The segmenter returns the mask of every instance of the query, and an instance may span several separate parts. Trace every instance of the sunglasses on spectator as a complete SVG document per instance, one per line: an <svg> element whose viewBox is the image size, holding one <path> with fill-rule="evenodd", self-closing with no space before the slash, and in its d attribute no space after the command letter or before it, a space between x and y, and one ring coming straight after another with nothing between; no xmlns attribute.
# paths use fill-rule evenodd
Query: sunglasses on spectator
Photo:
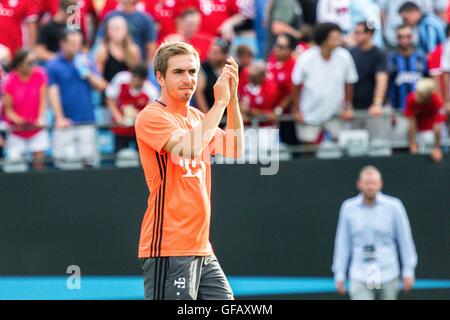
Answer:
<svg viewBox="0 0 450 320"><path fill-rule="evenodd" d="M289 46L285 45L277 44L276 42L275 47L275 48L282 49L286 50L289 49Z"/></svg>
<svg viewBox="0 0 450 320"><path fill-rule="evenodd" d="M408 38L412 38L412 35L410 34L406 35L397 35L397 38L401 39L406 38L404 39Z"/></svg>
<svg viewBox="0 0 450 320"><path fill-rule="evenodd" d="M36 61L32 60L28 61L24 61L23 64L27 66L33 66L34 65Z"/></svg>

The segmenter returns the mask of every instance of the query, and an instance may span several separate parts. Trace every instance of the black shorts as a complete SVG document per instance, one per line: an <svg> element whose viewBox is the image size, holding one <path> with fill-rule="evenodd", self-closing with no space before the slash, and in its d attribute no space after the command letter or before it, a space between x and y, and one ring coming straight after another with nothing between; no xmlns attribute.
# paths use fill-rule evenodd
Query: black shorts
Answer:
<svg viewBox="0 0 450 320"><path fill-rule="evenodd" d="M142 259L143 268L145 299L148 300L234 300L231 288L215 256L212 255L204 257L195 256L147 258Z"/></svg>

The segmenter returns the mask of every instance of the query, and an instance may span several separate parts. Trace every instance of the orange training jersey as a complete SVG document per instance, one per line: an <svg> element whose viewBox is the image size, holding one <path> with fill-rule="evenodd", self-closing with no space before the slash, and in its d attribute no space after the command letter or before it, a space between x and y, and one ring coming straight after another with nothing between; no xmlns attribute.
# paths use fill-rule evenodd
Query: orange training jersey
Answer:
<svg viewBox="0 0 450 320"><path fill-rule="evenodd" d="M193 107L189 107L187 117L168 111L157 103L153 103L141 111L137 117L135 127L140 157L149 191L148 207L145 213L141 227L139 250L138 257L187 256L204 256L212 254L212 249L209 241L210 215L211 168L209 159L211 151L211 144L197 160L185 159L166 152L162 149L173 134L180 130L189 130L201 122L204 117L203 113ZM225 133L218 129L216 135Z"/></svg>

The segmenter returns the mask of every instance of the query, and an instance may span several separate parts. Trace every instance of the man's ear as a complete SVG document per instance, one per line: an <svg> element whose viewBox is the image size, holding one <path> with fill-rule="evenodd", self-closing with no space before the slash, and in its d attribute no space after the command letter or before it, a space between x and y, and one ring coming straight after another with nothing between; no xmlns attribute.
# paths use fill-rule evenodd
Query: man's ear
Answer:
<svg viewBox="0 0 450 320"><path fill-rule="evenodd" d="M161 88L165 86L165 81L164 77L160 71L157 71L156 73L156 77L157 81Z"/></svg>

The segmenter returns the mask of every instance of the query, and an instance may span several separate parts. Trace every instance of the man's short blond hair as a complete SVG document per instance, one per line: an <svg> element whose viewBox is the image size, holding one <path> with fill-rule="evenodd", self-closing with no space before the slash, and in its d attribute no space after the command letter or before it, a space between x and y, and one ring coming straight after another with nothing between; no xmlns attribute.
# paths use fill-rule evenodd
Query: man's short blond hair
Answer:
<svg viewBox="0 0 450 320"><path fill-rule="evenodd" d="M360 180L364 174L369 173L374 173L379 175L381 180L382 178L381 172L374 166L372 165L367 165L362 168L359 173L358 180Z"/></svg>
<svg viewBox="0 0 450 320"><path fill-rule="evenodd" d="M431 78L423 78L417 81L416 87L417 99L419 103L421 103L426 102L429 98L436 90L437 85L435 80Z"/></svg>
<svg viewBox="0 0 450 320"><path fill-rule="evenodd" d="M158 71L165 77L168 67L168 62L171 57L179 55L194 55L197 60L200 64L199 54L193 46L183 42L175 41L173 42L166 42L160 45L156 52L154 60L154 68L155 76Z"/></svg>

